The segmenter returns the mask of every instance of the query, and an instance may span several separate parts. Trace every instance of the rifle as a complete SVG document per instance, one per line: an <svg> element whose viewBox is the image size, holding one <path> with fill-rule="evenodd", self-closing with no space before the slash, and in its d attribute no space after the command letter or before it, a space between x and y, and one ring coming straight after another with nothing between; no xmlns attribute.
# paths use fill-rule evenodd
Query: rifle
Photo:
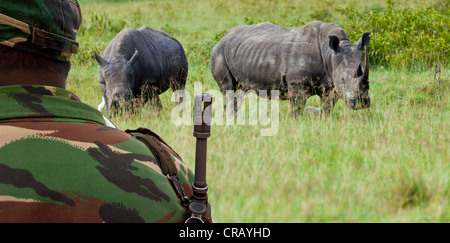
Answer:
<svg viewBox="0 0 450 243"><path fill-rule="evenodd" d="M208 94L194 95L194 127L193 136L196 137L195 175L195 178L192 184L193 193L187 211L188 218L184 223L212 223L211 214L211 207L208 201L207 193L208 187L206 181L206 167L207 145L207 138L210 137L210 130L212 106L211 107L212 99L212 95L207 93ZM202 105L204 101L204 110L202 110Z"/></svg>

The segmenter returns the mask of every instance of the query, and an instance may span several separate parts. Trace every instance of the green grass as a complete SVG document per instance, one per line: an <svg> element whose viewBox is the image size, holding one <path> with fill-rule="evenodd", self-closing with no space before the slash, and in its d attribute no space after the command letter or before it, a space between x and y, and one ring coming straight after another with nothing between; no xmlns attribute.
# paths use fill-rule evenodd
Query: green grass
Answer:
<svg viewBox="0 0 450 243"><path fill-rule="evenodd" d="M212 126L212 135L208 142L208 180L210 200L214 222L450 222L450 193L449 78L450 70L445 62L435 64L441 67L440 82L434 82L435 69L427 66L413 69L378 67L372 69L370 78L372 105L369 110L349 111L340 99L330 117L306 115L297 119L290 117L288 101L280 101L280 127L275 137L260 137L261 126ZM384 1L302 1L300 6L299 1L205 1L86 1L80 0L84 16L82 28L79 35L80 53L74 57L67 88L88 104L97 107L101 100L100 86L97 81L98 70L91 51L102 52L112 38L124 27L138 28L143 25L165 30L178 39L184 46L189 62L187 90L192 96L195 82L202 82L203 91L218 88L209 70L209 52L224 32L235 25L264 20L288 26L325 18L338 22L344 19L333 9L352 6L362 10L386 7ZM172 90L161 95L164 108L158 113L145 106L135 116L111 118L120 129L147 127L159 134L179 153L190 168L194 168L195 139L192 135L193 126L174 126L171 121L171 111L177 105L170 101ZM395 6L416 9L424 7L448 8L446 1L395 1ZM318 96L308 100L308 105L317 106L319 102Z"/></svg>

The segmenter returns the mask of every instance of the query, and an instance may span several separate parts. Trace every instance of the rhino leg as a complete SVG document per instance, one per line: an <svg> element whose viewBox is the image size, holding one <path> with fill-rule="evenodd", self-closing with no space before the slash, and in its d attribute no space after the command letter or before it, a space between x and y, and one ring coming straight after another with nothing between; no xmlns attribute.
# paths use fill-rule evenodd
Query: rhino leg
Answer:
<svg viewBox="0 0 450 243"><path fill-rule="evenodd" d="M187 76L187 71L182 68L181 67L180 73L175 77L171 77L169 80L169 85L172 90L174 92L178 90L184 90L185 88Z"/></svg>
<svg viewBox="0 0 450 243"><path fill-rule="evenodd" d="M304 90L301 89L300 85L296 84L289 84L288 87L288 95L290 103L290 107L292 116L296 117L302 114L306 104L307 99L309 98L310 94Z"/></svg>
<svg viewBox="0 0 450 243"><path fill-rule="evenodd" d="M149 98L149 104L152 109L156 108L157 112L158 111L162 110L162 105L159 95L154 95L150 97Z"/></svg>
<svg viewBox="0 0 450 243"><path fill-rule="evenodd" d="M148 102L151 109L157 108L155 109L159 111L162 109L162 104L160 99L159 96L160 93L158 88L154 86L148 84L144 84L140 87L141 91L141 97L142 105Z"/></svg>
<svg viewBox="0 0 450 243"><path fill-rule="evenodd" d="M336 92L329 92L321 95L320 100L321 98L321 107L322 109L324 114L327 115L331 114L331 111L334 107L337 101L337 95L334 93Z"/></svg>
<svg viewBox="0 0 450 243"><path fill-rule="evenodd" d="M213 74L216 77L220 77L216 79L221 92L226 98L226 103L224 106L224 110L225 108L228 114L229 112L231 116L236 116L237 112L237 100L234 95L234 92L238 89L236 80L235 79L232 75L228 68L217 68ZM226 94L228 93L229 95Z"/></svg>

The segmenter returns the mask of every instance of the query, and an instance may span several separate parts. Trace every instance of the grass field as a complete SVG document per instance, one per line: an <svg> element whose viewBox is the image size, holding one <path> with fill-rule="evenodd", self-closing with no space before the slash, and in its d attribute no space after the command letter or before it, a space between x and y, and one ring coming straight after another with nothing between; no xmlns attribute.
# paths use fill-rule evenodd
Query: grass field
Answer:
<svg viewBox="0 0 450 243"><path fill-rule="evenodd" d="M330 117L308 115L295 119L290 116L288 101L280 101L279 131L275 136L267 137L260 136L261 126L240 125L212 127L212 135L208 142L208 175L209 195L215 222L450 222L450 138L449 134L450 108L449 83L450 69L447 62L440 62L433 65L422 65L418 68L372 67L370 75L371 108L367 110L355 111L348 110L340 99ZM179 40L185 48L189 63L187 91L194 94L194 82L202 82L203 91L218 88L209 70L209 53L226 30L238 24L267 21L287 26L318 20L334 21L339 24L346 20L335 11L336 7L353 6L360 11L386 7L385 1L309 1L256 1L252 0L188 1L103 1L79 0L83 11L84 21L79 35L80 53L74 57L67 88L88 104L97 107L101 100L101 93L98 81L98 68L92 54L93 49L101 54L109 42L122 28L147 26L164 30ZM172 90L161 95L164 108L158 113L145 106L135 116L111 118L119 129L147 127L159 134L179 153L190 168L194 168L195 139L192 135L193 126L175 126L171 121L171 111L177 105L171 102ZM448 12L448 1L393 1L396 7L415 9L430 7ZM319 97L312 97L306 105L319 106ZM436 74L434 65L442 71Z"/></svg>

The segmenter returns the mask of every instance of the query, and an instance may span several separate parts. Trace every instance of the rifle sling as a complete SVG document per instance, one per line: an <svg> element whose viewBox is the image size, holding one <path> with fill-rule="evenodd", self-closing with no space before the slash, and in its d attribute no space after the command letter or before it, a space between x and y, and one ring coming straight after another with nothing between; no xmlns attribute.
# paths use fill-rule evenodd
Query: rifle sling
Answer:
<svg viewBox="0 0 450 243"><path fill-rule="evenodd" d="M140 128L136 130L126 130L125 132L134 137L145 144L152 153L157 161L160 168L162 172L162 174L166 175L169 181L175 192L180 199L183 205L188 203L188 198L185 193L178 176L177 169L174 160L171 155L164 146L165 145L171 150L173 155L181 159L160 137L153 132L148 129Z"/></svg>
<svg viewBox="0 0 450 243"><path fill-rule="evenodd" d="M159 166L161 170L164 175L175 176L177 175L177 171L176 166L172 157L168 151L164 148L162 144L163 142L159 140L159 137L154 136L154 133L147 129L140 128L136 130L126 130L126 132L137 139L145 144L152 153L157 161Z"/></svg>

